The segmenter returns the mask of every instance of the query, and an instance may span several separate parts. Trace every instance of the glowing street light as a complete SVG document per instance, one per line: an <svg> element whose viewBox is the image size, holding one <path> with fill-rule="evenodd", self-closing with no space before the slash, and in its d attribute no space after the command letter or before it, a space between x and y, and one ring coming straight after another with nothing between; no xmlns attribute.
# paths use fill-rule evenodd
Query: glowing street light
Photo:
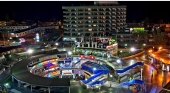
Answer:
<svg viewBox="0 0 170 93"><path fill-rule="evenodd" d="M72 55L72 52L70 51L69 50L68 55Z"/></svg>
<svg viewBox="0 0 170 93"><path fill-rule="evenodd" d="M163 48L161 47L157 48L160 50Z"/></svg>
<svg viewBox="0 0 170 93"><path fill-rule="evenodd" d="M134 52L136 50L133 46L131 49L130 47L130 51Z"/></svg>
<svg viewBox="0 0 170 93"><path fill-rule="evenodd" d="M33 52L33 50L32 49L28 49L27 53L32 54Z"/></svg>
<svg viewBox="0 0 170 93"><path fill-rule="evenodd" d="M56 43L54 44L57 46L60 44Z"/></svg>
<svg viewBox="0 0 170 93"><path fill-rule="evenodd" d="M146 44L143 44L143 46L146 46Z"/></svg>
<svg viewBox="0 0 170 93"><path fill-rule="evenodd" d="M66 58L69 54L71 57L72 53L71 50L70 52L69 50L66 54Z"/></svg>
<svg viewBox="0 0 170 93"><path fill-rule="evenodd" d="M93 68L93 70L96 70L96 68Z"/></svg>
<svg viewBox="0 0 170 93"><path fill-rule="evenodd" d="M134 61L135 60L131 60L130 63L130 65L133 65Z"/></svg>
<svg viewBox="0 0 170 93"><path fill-rule="evenodd" d="M117 63L121 63L121 60L119 59L116 60Z"/></svg>
<svg viewBox="0 0 170 93"><path fill-rule="evenodd" d="M150 53L153 51L151 50L147 51Z"/></svg>

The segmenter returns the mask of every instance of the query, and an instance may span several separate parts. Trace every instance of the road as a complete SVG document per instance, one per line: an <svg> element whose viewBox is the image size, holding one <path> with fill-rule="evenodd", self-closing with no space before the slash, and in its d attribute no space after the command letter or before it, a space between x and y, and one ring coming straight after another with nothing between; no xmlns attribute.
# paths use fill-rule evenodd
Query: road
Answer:
<svg viewBox="0 0 170 93"><path fill-rule="evenodd" d="M161 70L156 70L151 66L150 62L146 59L146 55L145 54L140 56L139 56L133 59L133 60L138 61L143 61L145 63L143 69L143 79L147 84L147 91L149 91L153 89L154 88L152 87L157 88L156 91L156 93L160 93L159 92L162 88L164 86L170 81L170 72L165 72Z"/></svg>

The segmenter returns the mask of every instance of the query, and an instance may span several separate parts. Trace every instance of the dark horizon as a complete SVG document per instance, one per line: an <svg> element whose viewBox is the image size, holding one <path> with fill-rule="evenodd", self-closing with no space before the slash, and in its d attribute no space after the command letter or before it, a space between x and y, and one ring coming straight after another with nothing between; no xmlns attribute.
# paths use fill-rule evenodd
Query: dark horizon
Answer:
<svg viewBox="0 0 170 93"><path fill-rule="evenodd" d="M0 9L1 13L0 18L1 21L5 20L5 16L8 15L9 17L9 19L24 20L32 20L47 21L51 19L62 20L63 20L62 14L62 6L81 5L88 5L93 4L93 1L68 1L70 2L64 1L1 1L0 4ZM169 19L170 14L166 10L170 8L170 6L167 5L170 4L170 2L164 1L165 2L155 1L119 1L119 4L122 5L126 5L127 7L127 22L133 22L134 20L137 22L139 22L143 20L147 17L154 22L158 22L158 20L162 19L165 23L170 22L170 17Z"/></svg>

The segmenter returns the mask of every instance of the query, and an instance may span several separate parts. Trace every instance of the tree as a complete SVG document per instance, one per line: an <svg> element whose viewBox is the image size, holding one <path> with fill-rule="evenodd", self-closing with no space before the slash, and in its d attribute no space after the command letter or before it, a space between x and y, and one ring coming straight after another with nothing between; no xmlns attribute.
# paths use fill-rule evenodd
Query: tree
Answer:
<svg viewBox="0 0 170 93"><path fill-rule="evenodd" d="M136 41L137 39L137 45L138 43L138 42L141 36L141 33L139 32L134 32L133 35L135 39Z"/></svg>
<svg viewBox="0 0 170 93"><path fill-rule="evenodd" d="M75 45L73 44L71 48L71 51L74 52L75 52Z"/></svg>
<svg viewBox="0 0 170 93"><path fill-rule="evenodd" d="M6 38L7 40L9 38L9 34L8 31L0 31L0 33L3 39L4 45L5 45Z"/></svg>
<svg viewBox="0 0 170 93"><path fill-rule="evenodd" d="M145 31L141 34L143 34L143 37L146 44L148 43L148 39L149 35L148 32Z"/></svg>
<svg viewBox="0 0 170 93"><path fill-rule="evenodd" d="M115 39L113 37L111 40L110 38L109 44L111 44L115 43Z"/></svg>
<svg viewBox="0 0 170 93"><path fill-rule="evenodd" d="M153 43L156 45L166 45L167 41L168 43L168 37L164 34L166 33L161 32L159 28L156 32L155 30L152 34L153 36Z"/></svg>

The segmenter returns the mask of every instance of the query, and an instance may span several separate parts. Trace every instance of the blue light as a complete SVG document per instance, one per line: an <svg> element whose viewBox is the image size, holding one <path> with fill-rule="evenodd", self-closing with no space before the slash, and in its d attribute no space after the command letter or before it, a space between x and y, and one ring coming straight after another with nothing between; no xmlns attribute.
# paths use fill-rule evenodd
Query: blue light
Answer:
<svg viewBox="0 0 170 93"><path fill-rule="evenodd" d="M96 68L93 68L93 70L96 70Z"/></svg>
<svg viewBox="0 0 170 93"><path fill-rule="evenodd" d="M51 77L51 74L49 72L48 77Z"/></svg>

